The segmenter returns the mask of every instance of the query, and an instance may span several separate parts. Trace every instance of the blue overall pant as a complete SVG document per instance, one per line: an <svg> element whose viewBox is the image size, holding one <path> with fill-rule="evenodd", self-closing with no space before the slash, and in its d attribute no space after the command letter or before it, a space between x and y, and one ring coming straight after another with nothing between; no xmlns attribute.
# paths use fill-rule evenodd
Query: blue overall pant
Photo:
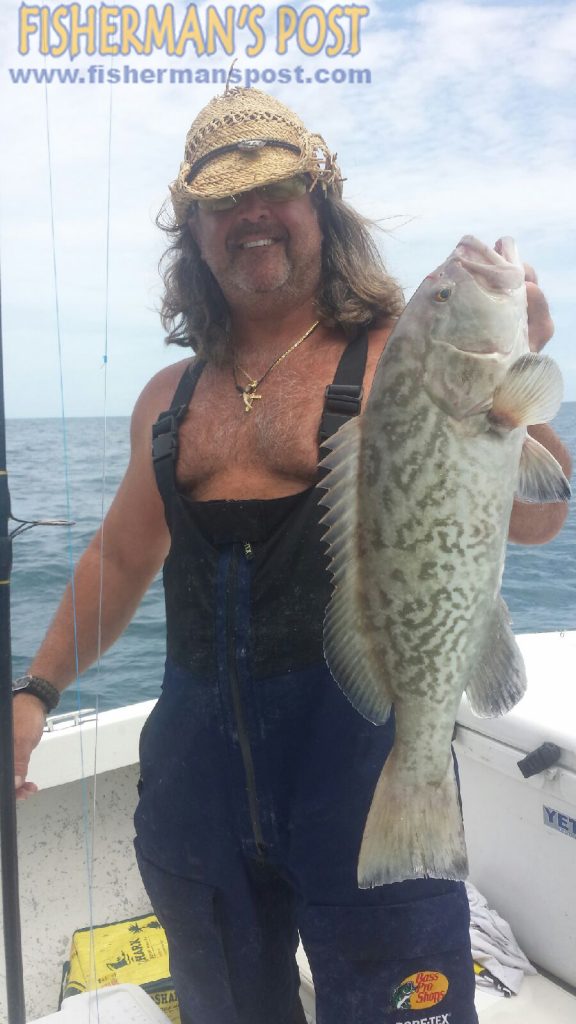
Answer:
<svg viewBox="0 0 576 1024"><path fill-rule="evenodd" d="M367 890L357 888L356 867L363 830L374 788L394 739L394 720L378 728L358 714L334 682L321 655L322 617L329 592L315 490L269 502L187 502L171 480L159 480L173 543L164 571L167 607L168 655L161 696L142 732L140 800L135 819L137 859L150 899L169 939L171 973L180 1001L183 1024L304 1024L295 954L300 935L314 978L317 1024L476 1024L467 896L463 884L445 880L415 879ZM187 383L189 401L195 382Z"/></svg>

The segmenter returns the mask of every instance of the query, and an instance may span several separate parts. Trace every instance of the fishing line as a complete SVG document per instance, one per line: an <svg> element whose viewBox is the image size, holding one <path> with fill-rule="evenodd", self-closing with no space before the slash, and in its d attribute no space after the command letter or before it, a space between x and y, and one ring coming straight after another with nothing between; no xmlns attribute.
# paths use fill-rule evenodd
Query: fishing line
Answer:
<svg viewBox="0 0 576 1024"><path fill-rule="evenodd" d="M97 672L95 732L93 773L93 796L92 819L93 826L91 835L92 873L90 880L92 885L94 859L95 855L94 846L96 830L98 733L100 684L102 667L102 631L104 588L104 550L105 532L104 528L107 482L107 394L108 372L109 324L110 241L111 177L113 90L110 84L108 116L106 222L105 257L104 316L103 389L102 475L101 492L99 566L98 622L97 633ZM96 960L93 926L91 919L90 934L90 957L93 985L96 992L96 1006L98 1012L98 998ZM110 66L114 63L111 57Z"/></svg>
<svg viewBox="0 0 576 1024"><path fill-rule="evenodd" d="M58 270L56 254L56 239L54 209L53 167L50 122L50 109L47 83L45 79L44 88L46 136L48 163L48 179L51 241L52 245L52 263L57 343L64 465L65 500L67 520L71 522L71 496L69 466L69 454L65 407L65 401ZM80 725L79 730L84 843L86 872L88 880L88 901L90 934L93 935L93 863L91 859L93 852L94 819L89 820L87 785L85 774L83 733ZM68 539L68 555L72 604L73 631L77 710L81 712L81 696L79 664L77 612L72 531L69 526L67 533ZM98 998L96 995L96 1014L99 1022ZM89 846L90 835L93 840Z"/></svg>

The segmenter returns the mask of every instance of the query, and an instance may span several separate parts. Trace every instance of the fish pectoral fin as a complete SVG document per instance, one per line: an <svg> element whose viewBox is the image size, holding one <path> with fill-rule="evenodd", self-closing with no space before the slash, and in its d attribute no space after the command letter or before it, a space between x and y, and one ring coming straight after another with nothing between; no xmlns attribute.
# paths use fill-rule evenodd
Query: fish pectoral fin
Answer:
<svg viewBox="0 0 576 1024"><path fill-rule="evenodd" d="M512 365L503 381L495 390L492 407L488 419L496 429L513 429L521 426L550 421L556 414L561 405L563 394L563 383L561 373L556 363L547 356L543 356L536 353L530 353L521 357Z"/></svg>
<svg viewBox="0 0 576 1024"><path fill-rule="evenodd" d="M491 622L487 631L484 647L478 653L471 678L466 688L466 695L473 713L479 717L499 717L514 707L525 693L527 684L524 662L510 626L510 616L506 605L501 596L497 602Z"/></svg>
<svg viewBox="0 0 576 1024"><path fill-rule="evenodd" d="M359 528L358 505L358 472L360 441L360 421L355 419L347 422L325 445L333 449L320 465L329 471L320 486L327 491L319 502L328 508L321 522L329 527L324 538L329 548L330 568L333 578L333 592L327 608L324 624L324 650L327 664L335 680L355 708L366 718L377 725L388 720L391 708L391 699L381 675L372 662L360 597L360 575L362 571L358 549Z"/></svg>
<svg viewBox="0 0 576 1024"><path fill-rule="evenodd" d="M522 502L550 503L570 500L571 495L570 485L558 461L545 447L527 434L522 450L519 468L519 477L515 497Z"/></svg>

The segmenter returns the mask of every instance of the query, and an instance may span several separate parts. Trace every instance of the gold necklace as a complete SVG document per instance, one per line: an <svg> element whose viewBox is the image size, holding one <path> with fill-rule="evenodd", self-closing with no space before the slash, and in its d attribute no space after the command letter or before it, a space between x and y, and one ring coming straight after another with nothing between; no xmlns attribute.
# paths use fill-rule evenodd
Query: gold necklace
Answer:
<svg viewBox="0 0 576 1024"><path fill-rule="evenodd" d="M304 341L308 338L319 324L318 319L308 328L306 332L289 347L285 352L278 356L259 379L256 379L240 366L236 359L233 365L233 372L234 382L236 389L242 396L246 414L252 410L253 402L262 398L262 395L256 393L257 389L270 372L276 366L300 345ZM236 369L240 370L243 375L247 378L248 384L243 386L238 383L236 373Z"/></svg>

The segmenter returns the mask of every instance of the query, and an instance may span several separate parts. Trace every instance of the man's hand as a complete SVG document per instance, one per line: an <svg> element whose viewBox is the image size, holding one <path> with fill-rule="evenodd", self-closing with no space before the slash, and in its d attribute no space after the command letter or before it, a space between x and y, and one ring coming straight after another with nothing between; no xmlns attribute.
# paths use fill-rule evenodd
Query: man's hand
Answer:
<svg viewBox="0 0 576 1024"><path fill-rule="evenodd" d="M26 777L31 753L40 741L43 733L46 717L45 709L41 701L31 694L22 693L13 697L14 756L14 765L16 796L19 800L27 798L36 792L38 788L35 783L26 781Z"/></svg>
<svg viewBox="0 0 576 1024"><path fill-rule="evenodd" d="M513 506L509 532L509 540L524 544L540 544L548 542L558 533L568 513L567 502L540 505L516 501ZM538 285L536 271L528 264L524 264L527 296L528 337L530 350L538 352L547 344L554 332L554 325L550 313L547 300ZM552 453L561 465L568 479L571 472L571 460L568 451L548 424L536 424L528 428L529 434L541 443Z"/></svg>
<svg viewBox="0 0 576 1024"><path fill-rule="evenodd" d="M524 263L527 297L528 323L529 346L532 351L537 352L541 350L551 338L554 332L554 325L551 317L547 300L539 287L536 273L530 265Z"/></svg>

